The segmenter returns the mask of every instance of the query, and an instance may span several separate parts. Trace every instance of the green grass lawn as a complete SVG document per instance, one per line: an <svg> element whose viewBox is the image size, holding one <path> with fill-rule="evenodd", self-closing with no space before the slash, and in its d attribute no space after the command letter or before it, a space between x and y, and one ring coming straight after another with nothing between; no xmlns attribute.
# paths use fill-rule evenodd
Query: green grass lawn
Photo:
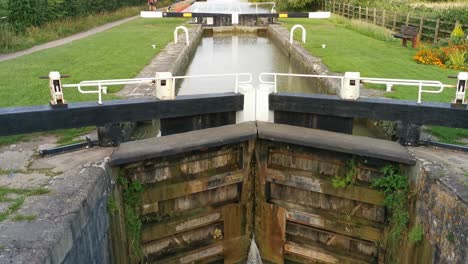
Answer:
<svg viewBox="0 0 468 264"><path fill-rule="evenodd" d="M71 78L63 79L63 83L77 83L83 80L122 78L131 78L135 76L150 62L152 58L172 40L174 28L185 21L180 19L144 19L140 18L109 30L69 44L23 56L9 61L0 62L0 107L39 105L49 104L49 94L48 81L37 77L47 75L51 71L59 71L64 75L71 75ZM75 88L64 88L64 97L68 102L87 101L97 101L97 94L86 95L80 94ZM0 139L0 143L9 144L13 139L9 137ZM104 99L116 99L114 95L104 95ZM109 92L117 92L118 88L110 88ZM156 49L152 49L152 44L156 44ZM69 132L62 132L67 137ZM71 130L75 135L77 130Z"/></svg>
<svg viewBox="0 0 468 264"><path fill-rule="evenodd" d="M445 84L455 84L457 80L448 78L448 76L458 74L455 70L442 69L436 66L418 64L411 59L418 50L401 46L401 40L395 41L384 41L371 37L350 29L345 24L335 23L340 19L282 19L283 26L289 29L296 24L302 24L307 29L307 41L303 46L315 56L322 58L323 62L332 72L341 73L348 71L360 72L362 77L396 78L428 80L438 80ZM438 127L431 127L430 131L442 141L449 143L461 143L460 138L468 138L468 129L454 129ZM417 101L418 87L394 86L392 92L385 93L386 97L391 98ZM442 94L434 94L422 93L423 101L431 101L450 102L455 97L455 90L447 87ZM384 85L373 85L372 88L384 90ZM300 40L300 30L296 30L295 39ZM326 44L326 48L322 48L321 44Z"/></svg>
<svg viewBox="0 0 468 264"><path fill-rule="evenodd" d="M109 30L69 44L23 56L9 61L0 62L0 107L35 105L48 104L49 98L48 80L38 79L39 76L47 76L50 71L59 71L64 75L71 75L71 78L63 79L63 83L76 83L83 80L122 78L132 78L163 48L173 39L173 29L184 21L177 19L169 19L138 19ZM64 93L65 99L70 102L83 101L97 101L97 95L82 95L75 89L65 88ZM151 44L156 44L156 49L152 48ZM115 88L109 91L116 92ZM114 97L110 95L107 99Z"/></svg>

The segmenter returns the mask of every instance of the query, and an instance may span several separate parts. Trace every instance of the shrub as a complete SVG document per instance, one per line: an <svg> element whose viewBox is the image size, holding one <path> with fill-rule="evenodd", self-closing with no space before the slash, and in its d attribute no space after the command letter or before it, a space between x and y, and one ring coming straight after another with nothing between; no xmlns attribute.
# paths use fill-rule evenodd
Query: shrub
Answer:
<svg viewBox="0 0 468 264"><path fill-rule="evenodd" d="M454 43L457 44L461 44L464 40L464 36L465 36L464 32L460 23L457 23L455 27L450 36L450 40Z"/></svg>
<svg viewBox="0 0 468 264"><path fill-rule="evenodd" d="M8 20L15 27L18 32L24 31L27 27L34 26L40 26L47 22L53 21L67 17L74 17L87 15L105 11L112 11L127 6L134 6L143 4L141 0L76 0L72 1L58 0L8 0L7 8Z"/></svg>

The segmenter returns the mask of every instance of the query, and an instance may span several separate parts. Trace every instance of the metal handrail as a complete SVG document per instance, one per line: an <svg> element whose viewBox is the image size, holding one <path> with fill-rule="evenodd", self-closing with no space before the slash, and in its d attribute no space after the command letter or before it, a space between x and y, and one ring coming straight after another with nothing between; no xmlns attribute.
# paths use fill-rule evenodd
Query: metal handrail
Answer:
<svg viewBox="0 0 468 264"><path fill-rule="evenodd" d="M306 31L304 27L301 25L297 24L295 25L291 28L290 37L290 44L294 43L293 42L293 39L294 31L298 28L302 29L302 42L305 43L306 43Z"/></svg>
<svg viewBox="0 0 468 264"><path fill-rule="evenodd" d="M315 78L321 78L336 79L340 79L343 85L344 76L323 75L317 75L303 74L283 73L276 73L264 72L259 75L259 81L263 84L269 84L274 85L274 93L277 93L277 76L288 77L296 77ZM273 76L274 80L272 82L264 80L263 77L268 75Z"/></svg>
<svg viewBox="0 0 468 264"><path fill-rule="evenodd" d="M187 27L183 26L179 26L175 28L174 33L174 41L176 45L178 42L178 32L179 30L183 30L185 32L186 40L186 45L189 46L189 36Z"/></svg>
<svg viewBox="0 0 468 264"><path fill-rule="evenodd" d="M198 78L213 77L220 77L235 76L235 93L238 93L238 88L239 84L247 84L251 83L253 78L251 73L234 73L230 74L216 74L200 75L196 75L178 76L174 76L172 77L173 81L173 85L175 85L175 80L178 79ZM249 80L245 81L239 81L239 76L247 76Z"/></svg>
<svg viewBox="0 0 468 264"><path fill-rule="evenodd" d="M107 86L117 85L138 84L155 84L159 78L133 78L129 79L120 79L98 80L91 80L83 81L77 84L65 84L61 86L64 88L77 88L80 93L85 94L98 94L98 104L102 104L102 95L107 93ZM234 93L239 93L239 84L247 84L251 83L253 78L251 73L233 73L229 74L220 74L198 75L176 76L171 77L173 86L175 84L175 80L180 79L196 78L217 77L225 77L231 76L235 77L235 88ZM82 87L97 87L97 90L83 90ZM239 78L240 76L247 77L247 80L240 81Z"/></svg>
<svg viewBox="0 0 468 264"><path fill-rule="evenodd" d="M385 84L389 87L394 85L413 86L418 86L418 96L417 103L422 103L422 93L442 93L445 87L452 88L457 87L454 85L448 85L444 84L439 81L429 80L423 80L401 79L381 78L377 78L362 77L358 78L353 78L353 79L362 83ZM316 78L337 79L341 80L341 87L345 86L344 85L345 76L327 75L316 75L304 74L282 73L272 73L267 72L259 74L259 81L264 84L269 84L274 85L274 92L277 93L277 76L288 77L297 77ZM274 81L266 81L263 77L268 75L273 77ZM438 87L438 90L425 90L424 87Z"/></svg>
<svg viewBox="0 0 468 264"><path fill-rule="evenodd" d="M424 80L402 79L393 79L377 78L373 78L361 77L359 80L363 83L379 84L383 84L387 85L387 91L391 91L391 87L394 85L411 86L418 86L418 98L417 102L420 103L422 102L422 93L442 93L445 87L456 87L453 85L448 85L444 84L439 81L429 80ZM424 90L423 87L438 87L438 90Z"/></svg>

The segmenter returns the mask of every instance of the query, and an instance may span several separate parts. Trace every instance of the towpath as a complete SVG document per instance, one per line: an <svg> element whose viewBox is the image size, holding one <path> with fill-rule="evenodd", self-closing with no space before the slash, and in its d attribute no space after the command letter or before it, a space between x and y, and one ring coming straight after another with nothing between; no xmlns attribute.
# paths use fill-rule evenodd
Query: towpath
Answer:
<svg viewBox="0 0 468 264"><path fill-rule="evenodd" d="M38 45L28 49L16 52L5 54L0 54L0 62L16 58L39 51L63 45L77 40L82 39L95 34L102 32L130 21L140 17L138 16L131 17L109 23L96 27L86 31L69 36L64 38Z"/></svg>

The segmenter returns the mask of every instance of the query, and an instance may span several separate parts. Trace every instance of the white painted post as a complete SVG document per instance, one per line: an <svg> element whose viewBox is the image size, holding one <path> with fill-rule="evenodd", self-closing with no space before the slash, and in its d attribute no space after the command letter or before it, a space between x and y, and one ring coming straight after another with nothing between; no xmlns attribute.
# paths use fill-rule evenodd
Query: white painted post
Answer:
<svg viewBox="0 0 468 264"><path fill-rule="evenodd" d="M231 19L232 25L236 25L239 24L239 13L235 12L232 13L232 17Z"/></svg>
<svg viewBox="0 0 468 264"><path fill-rule="evenodd" d="M465 101L466 90L468 79L468 72L459 72L457 76L457 81L456 94L455 99L453 103L456 104L467 104L466 99Z"/></svg>
<svg viewBox="0 0 468 264"><path fill-rule="evenodd" d="M239 92L244 95L244 103L243 110L236 112L236 124L242 123L244 122L255 121L256 119L255 115L256 111L256 91L254 87L250 84L244 84L238 87L238 92Z"/></svg>
<svg viewBox="0 0 468 264"><path fill-rule="evenodd" d="M393 84L391 83L387 83L386 86L386 92L391 92L392 90L392 88Z"/></svg>
<svg viewBox="0 0 468 264"><path fill-rule="evenodd" d="M154 96L161 100L170 100L175 99L175 86L174 84L175 82L171 72L156 72L155 77L155 81L156 83L154 92Z"/></svg>
<svg viewBox="0 0 468 264"><path fill-rule="evenodd" d="M360 73L358 72L345 72L345 74L342 87L341 88L340 98L345 99L355 100L359 98L360 94Z"/></svg>
<svg viewBox="0 0 468 264"><path fill-rule="evenodd" d="M184 26L179 26L175 28L174 33L174 40L176 45L178 42L178 32L180 29L184 31L185 32L186 40L186 45L189 46L189 40L188 29Z"/></svg>
<svg viewBox="0 0 468 264"><path fill-rule="evenodd" d="M297 28L301 28L302 30L302 42L305 43L306 43L306 31L304 27L301 25L297 24L293 26L290 33L290 44L294 43L293 42L293 38L294 32Z"/></svg>
<svg viewBox="0 0 468 264"><path fill-rule="evenodd" d="M49 79L49 87L51 96L50 103L50 104L54 106L64 104L66 104L63 93L61 78L61 74L57 71L52 71L54 72L50 72L48 77Z"/></svg>
<svg viewBox="0 0 468 264"><path fill-rule="evenodd" d="M274 121L274 111L270 111L269 108L269 95L273 92L274 88L271 84L260 84L257 90L256 95L256 120L259 121L269 122L273 123Z"/></svg>

